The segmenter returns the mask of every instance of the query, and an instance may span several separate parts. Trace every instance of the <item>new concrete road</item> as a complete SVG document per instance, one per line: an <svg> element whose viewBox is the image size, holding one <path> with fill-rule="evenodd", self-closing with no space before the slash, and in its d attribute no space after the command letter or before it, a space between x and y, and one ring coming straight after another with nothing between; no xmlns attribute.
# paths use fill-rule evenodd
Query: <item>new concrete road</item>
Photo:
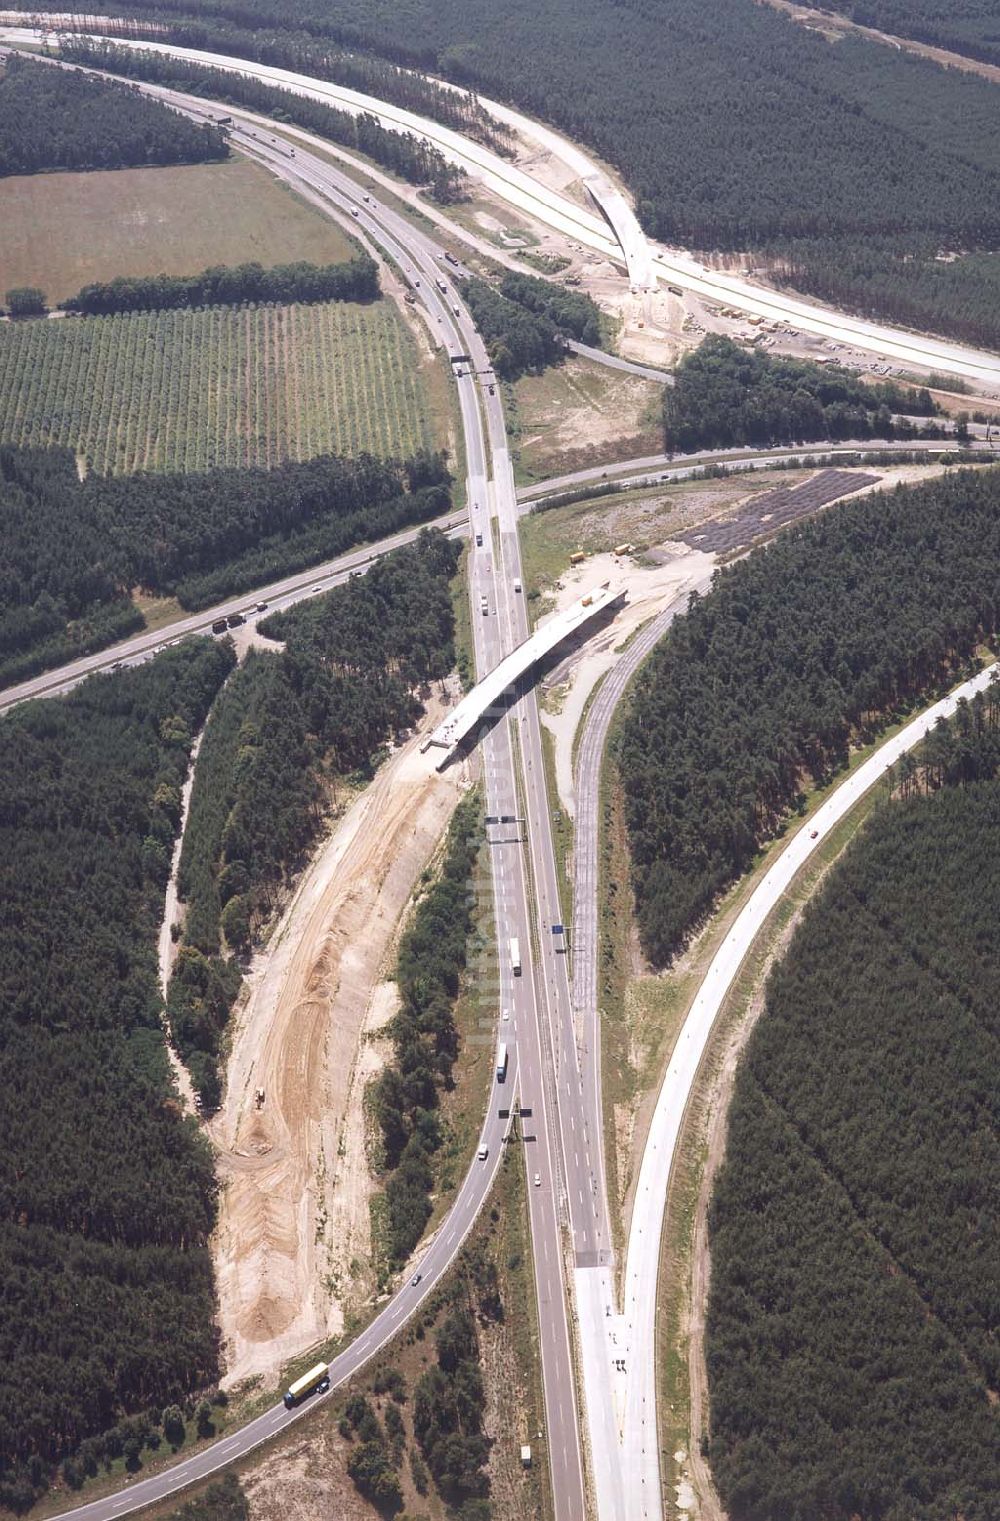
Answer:
<svg viewBox="0 0 1000 1521"><path fill-rule="evenodd" d="M617 707L634 675L678 614L686 610L691 594L708 590L713 572L699 578L636 635L601 684L587 714L579 743L575 773L573 967L573 998L578 1043L584 1058L586 1111L601 1199L607 1199L603 1133L603 1109L601 1067L601 1030L598 999L600 778L609 730ZM585 1405L597 1510L600 1521L629 1521L621 1453L626 1348L618 1339L614 1274L608 1263L577 1266L574 1275Z"/></svg>
<svg viewBox="0 0 1000 1521"><path fill-rule="evenodd" d="M1000 669L994 664L923 712L849 776L796 833L752 893L712 961L680 1030L657 1100L641 1163L632 1211L626 1263L623 1312L616 1329L627 1367L624 1466L627 1514L630 1519L662 1516L659 1446L656 1419L656 1307L661 1235L668 1179L675 1160L684 1114L715 1020L760 930L800 869L847 813L901 756L920 742L939 719L952 716L961 698L968 699L988 685Z"/></svg>
<svg viewBox="0 0 1000 1521"><path fill-rule="evenodd" d="M712 271L682 251L651 248L625 198L605 208L615 231L599 213L589 211L485 147L444 126L351 89L291 71L212 52L144 41L124 45L168 54L248 76L354 112L369 111L392 129L416 132L508 203L576 241L636 270L651 268L653 275L708 300L805 332L886 357L914 368L955 374L1000 390L1000 356L849 316L814 302L760 286L743 277ZM607 183L607 174L577 146L558 133L498 103L483 98L486 108L565 162L583 182ZM34 15L32 28L0 28L0 36L21 42L41 40L47 17ZM47 30L58 30L58 19L53 16Z"/></svg>
<svg viewBox="0 0 1000 1521"><path fill-rule="evenodd" d="M481 1133L487 1160L473 1162L451 1210L421 1258L418 1278L402 1286L361 1336L330 1364L333 1387L350 1377L398 1331L453 1262L494 1181L510 1121L512 1095L521 1094L521 1141L528 1155L529 1197L545 1402L545 1429L540 1435L548 1455L556 1521L579 1521L585 1510L572 1359L563 1282L557 1187L559 1168L546 1076L547 1052L537 1005L545 974L534 953L524 832L543 827L551 850L547 812L518 828L491 832L491 870L500 958L489 1008L508 1054L504 1080L498 1076ZM524 598L514 590L511 563L517 568L516 503L500 399L489 395L488 357L471 320L441 272L440 251L402 218L370 202L358 204L357 186L325 161L303 153L292 159L287 150L254 137L255 129L236 127L233 132L243 147L290 182L346 214L393 258L418 294L432 330L452 355L471 354L474 362L455 365L465 442L471 524L477 531L470 567L477 667L484 674L520 639ZM232 1462L300 1417L323 1396L315 1396L294 1412L278 1405L225 1440L163 1473L132 1485L126 1491L67 1512L83 1521L109 1521L160 1499ZM487 814L512 819L519 815L517 714L503 715L483 737ZM478 394L482 377L493 471L491 481ZM520 943L520 968L516 968L509 950L514 939ZM492 520L498 521L498 554ZM477 612L486 598L487 617Z"/></svg>
<svg viewBox="0 0 1000 1521"><path fill-rule="evenodd" d="M567 340L567 348L578 356L614 369L665 385L674 385L674 379L672 374L666 370L628 360L573 340Z"/></svg>

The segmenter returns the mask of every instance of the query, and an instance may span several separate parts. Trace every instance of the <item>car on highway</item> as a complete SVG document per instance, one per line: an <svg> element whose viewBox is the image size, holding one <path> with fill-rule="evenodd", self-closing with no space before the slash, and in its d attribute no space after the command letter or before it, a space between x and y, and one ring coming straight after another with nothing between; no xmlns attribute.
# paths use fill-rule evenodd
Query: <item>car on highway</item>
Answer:
<svg viewBox="0 0 1000 1521"><path fill-rule="evenodd" d="M411 1286L417 1286L422 1280L422 1272L416 1272L411 1279Z"/></svg>
<svg viewBox="0 0 1000 1521"><path fill-rule="evenodd" d="M478 1158L480 1161L484 1161L488 1158L489 1150L488 1145L481 1145L478 1149Z"/></svg>
<svg viewBox="0 0 1000 1521"><path fill-rule="evenodd" d="M483 537L482 533L477 532L475 538L476 543L477 547L481 547L483 543Z"/></svg>
<svg viewBox="0 0 1000 1521"><path fill-rule="evenodd" d="M536 1172L534 1176L533 1182L535 1187L541 1187L541 1178L540 1173Z"/></svg>

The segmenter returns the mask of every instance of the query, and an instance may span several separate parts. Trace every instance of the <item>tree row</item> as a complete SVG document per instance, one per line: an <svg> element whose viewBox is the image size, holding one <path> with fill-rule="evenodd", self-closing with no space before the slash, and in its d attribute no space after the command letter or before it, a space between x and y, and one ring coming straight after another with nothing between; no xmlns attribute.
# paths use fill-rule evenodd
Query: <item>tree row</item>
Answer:
<svg viewBox="0 0 1000 1521"><path fill-rule="evenodd" d="M279 303L376 300L380 294L378 267L369 257L363 255L342 263L318 266L303 261L266 268L255 262L234 266L214 266L192 276L119 276L108 282L93 282L59 304L61 309L86 315L108 315L117 313L253 303Z"/></svg>

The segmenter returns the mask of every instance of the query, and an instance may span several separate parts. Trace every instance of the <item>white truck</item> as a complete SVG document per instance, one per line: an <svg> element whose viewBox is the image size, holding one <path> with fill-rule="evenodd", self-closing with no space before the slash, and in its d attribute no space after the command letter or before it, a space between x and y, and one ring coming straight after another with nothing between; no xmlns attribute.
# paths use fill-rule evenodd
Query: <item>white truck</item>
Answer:
<svg viewBox="0 0 1000 1521"><path fill-rule="evenodd" d="M497 1082L504 1082L506 1078L508 1059L508 1049L506 1043L501 1043L498 1050L496 1072Z"/></svg>
<svg viewBox="0 0 1000 1521"><path fill-rule="evenodd" d="M510 938L510 954L512 971L514 976L520 976L522 971L521 961L519 947L519 943L517 938Z"/></svg>

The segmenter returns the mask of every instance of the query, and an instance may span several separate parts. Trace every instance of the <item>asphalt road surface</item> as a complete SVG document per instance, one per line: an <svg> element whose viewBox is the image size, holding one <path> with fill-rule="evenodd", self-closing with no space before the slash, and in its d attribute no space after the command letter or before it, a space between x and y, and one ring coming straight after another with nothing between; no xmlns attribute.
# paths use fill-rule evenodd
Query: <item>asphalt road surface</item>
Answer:
<svg viewBox="0 0 1000 1521"><path fill-rule="evenodd" d="M578 1521L585 1513L582 1466L563 1275L557 1192L558 1171L537 994L543 978L536 970L527 860L521 830L499 837L490 849L499 957L491 1005L499 1039L508 1045L506 1080L495 1083L481 1135L488 1158L474 1161L446 1218L419 1261L420 1281L403 1283L362 1335L330 1363L333 1388L352 1376L402 1327L451 1265L491 1189L506 1144L514 1093L530 1113L519 1124L529 1175L541 1180L528 1188L545 1398L545 1430L539 1434L547 1452L557 1521ZM233 135L240 146L298 188L348 216L357 206L356 224L394 260L413 287L433 333L451 354L472 353L474 368L463 365L457 383L466 447L471 523L483 526L483 545L470 556L470 574L477 666L482 675L519 641L524 598L512 589L519 568L514 487L500 400L484 390L489 367L482 341L442 270L442 253L404 219L372 202L358 206L357 185L324 160L259 139L256 128L236 126ZM292 1412L278 1404L235 1433L156 1476L134 1482L119 1493L64 1512L83 1521L107 1521L139 1509L219 1470L286 1428L327 1396L314 1396ZM487 814L519 816L517 712L502 716L483 738ZM300 584L285 589L289 599L325 584L315 570ZM520 942L522 971L515 976L508 951L513 937ZM327 568L331 577L348 575L356 558L351 556ZM74 673L51 673L50 682L73 681ZM500 555L494 553L493 519L499 526ZM183 102L195 114L204 114L204 102ZM491 611L485 619L477 611L484 595ZM485 405L489 441L482 425L481 400ZM251 599L240 598L233 610L242 610ZM380 551L359 551L361 561ZM252 601L271 599L259 591ZM549 833L547 812L541 824Z"/></svg>

